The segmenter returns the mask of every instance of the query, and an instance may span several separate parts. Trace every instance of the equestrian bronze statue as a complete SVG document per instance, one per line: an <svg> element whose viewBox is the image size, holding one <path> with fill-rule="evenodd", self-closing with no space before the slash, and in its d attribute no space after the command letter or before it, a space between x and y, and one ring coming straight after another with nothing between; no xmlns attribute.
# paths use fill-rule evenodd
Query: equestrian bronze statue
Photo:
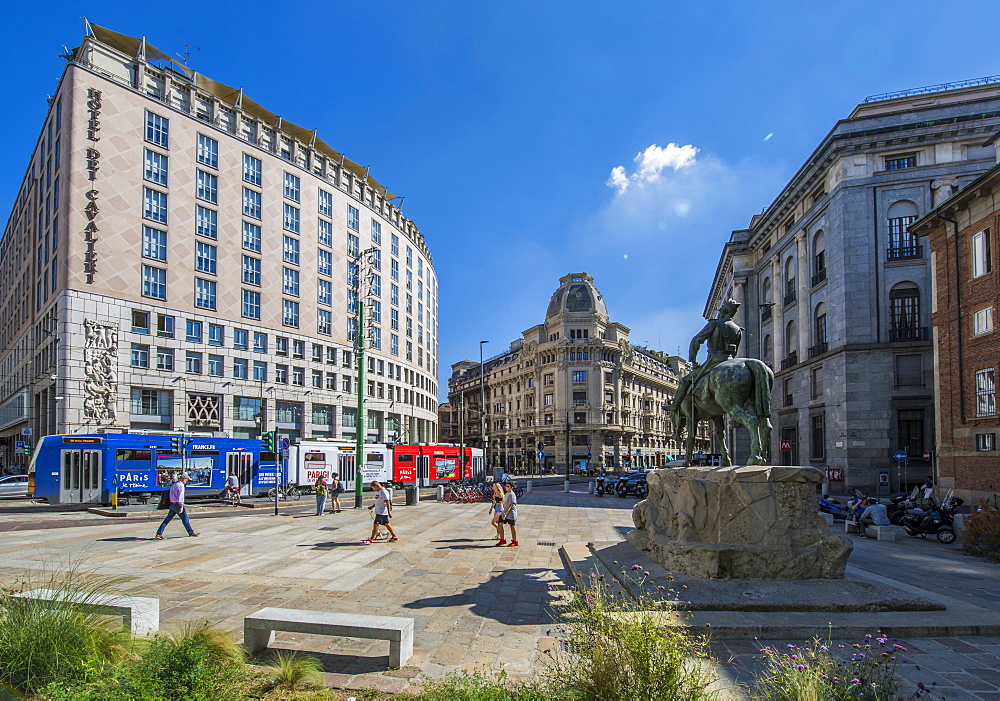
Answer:
<svg viewBox="0 0 1000 701"><path fill-rule="evenodd" d="M667 407L673 424L675 441L680 443L685 430L687 434L685 466L690 466L698 422L710 419L714 424L723 466L732 466L726 439L724 417L727 413L749 430L751 441L748 465L763 465L772 427L769 419L771 411L771 395L774 379L773 371L761 360L735 357L744 331L732 320L739 308L739 303L730 299L720 307L719 318L710 321L691 341L688 358L695 368L680 381L674 400ZM696 361L702 344L707 344L708 358L703 365Z"/></svg>

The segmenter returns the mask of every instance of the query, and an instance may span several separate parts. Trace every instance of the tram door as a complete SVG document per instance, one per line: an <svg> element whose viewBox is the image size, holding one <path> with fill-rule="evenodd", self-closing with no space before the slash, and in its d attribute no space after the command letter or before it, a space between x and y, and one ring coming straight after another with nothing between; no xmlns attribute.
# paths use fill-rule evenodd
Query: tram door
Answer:
<svg viewBox="0 0 1000 701"><path fill-rule="evenodd" d="M355 490L356 468L356 457L354 453L342 453L338 456L339 472L345 491L351 492Z"/></svg>
<svg viewBox="0 0 1000 701"><path fill-rule="evenodd" d="M426 455L418 455L416 459L417 463L417 486L422 487L426 487L431 486L429 475L429 466L430 458Z"/></svg>
<svg viewBox="0 0 1000 701"><path fill-rule="evenodd" d="M61 451L60 466L60 503L86 503L99 502L101 497L102 463L102 452L98 450L89 450L65 449Z"/></svg>
<svg viewBox="0 0 1000 701"><path fill-rule="evenodd" d="M251 482L253 477L252 473L253 455L247 452L236 452L232 453L227 453L227 477L236 474L240 488L240 494L243 496L251 496L252 488Z"/></svg>

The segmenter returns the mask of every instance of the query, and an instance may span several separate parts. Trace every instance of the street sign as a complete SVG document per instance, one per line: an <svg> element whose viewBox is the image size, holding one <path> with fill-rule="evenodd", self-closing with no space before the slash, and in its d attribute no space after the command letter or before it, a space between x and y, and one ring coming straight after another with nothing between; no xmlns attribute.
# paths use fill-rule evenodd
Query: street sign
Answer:
<svg viewBox="0 0 1000 701"><path fill-rule="evenodd" d="M539 452L544 451L544 443L540 442L537 444L537 448Z"/></svg>
<svg viewBox="0 0 1000 701"><path fill-rule="evenodd" d="M20 429L20 435L25 436L31 436L32 434L32 428L28 427L25 427Z"/></svg>
<svg viewBox="0 0 1000 701"><path fill-rule="evenodd" d="M544 452L540 450L540 451L537 452L536 457L539 460L543 460L545 456Z"/></svg>
<svg viewBox="0 0 1000 701"><path fill-rule="evenodd" d="M879 474L879 486L889 486L889 475L886 471Z"/></svg>
<svg viewBox="0 0 1000 701"><path fill-rule="evenodd" d="M902 450L897 450L893 455L894 460L901 463L907 461L907 455L906 451Z"/></svg>
<svg viewBox="0 0 1000 701"><path fill-rule="evenodd" d="M286 460L289 458L289 452L287 448L283 448L281 451L281 459Z"/></svg>
<svg viewBox="0 0 1000 701"><path fill-rule="evenodd" d="M589 451L586 456L586 458L588 461L592 460L592 455Z"/></svg>
<svg viewBox="0 0 1000 701"><path fill-rule="evenodd" d="M20 450L24 448L25 443L22 441L16 441L15 444L15 449Z"/></svg>
<svg viewBox="0 0 1000 701"><path fill-rule="evenodd" d="M791 441L789 440L781 440L780 443L780 449L783 450L791 450L792 448Z"/></svg>
<svg viewBox="0 0 1000 701"><path fill-rule="evenodd" d="M930 462L932 458L932 454L930 450L927 450L923 451L923 460L926 462Z"/></svg>
<svg viewBox="0 0 1000 701"><path fill-rule="evenodd" d="M290 442L288 438L283 438L281 441L281 449L283 453L287 453L290 446Z"/></svg>

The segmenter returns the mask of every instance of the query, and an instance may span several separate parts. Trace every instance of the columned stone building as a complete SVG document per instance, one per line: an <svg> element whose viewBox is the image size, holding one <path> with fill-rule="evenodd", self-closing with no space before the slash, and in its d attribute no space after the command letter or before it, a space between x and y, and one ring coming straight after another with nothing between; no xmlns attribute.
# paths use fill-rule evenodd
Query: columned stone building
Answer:
<svg viewBox="0 0 1000 701"><path fill-rule="evenodd" d="M708 314L730 295L742 303L740 325L746 328L744 353L767 361L776 372L773 398L771 460L778 464L805 464L827 470L833 491L892 489L921 482L934 466L924 461L924 451L934 451L934 364L930 331L932 275L926 238L907 229L911 223L995 164L995 149L985 141L1000 127L1000 92L997 84L973 82L870 97L832 128L766 210L752 217L748 228L734 231L724 248L705 308ZM738 460L746 458L746 442L742 429L734 426ZM907 459L905 463L892 459L901 450Z"/></svg>
<svg viewBox="0 0 1000 701"><path fill-rule="evenodd" d="M362 168L306 130L261 107L242 92L178 64L144 40L90 25L81 45L69 53L0 243L0 428L7 464L25 460L10 451L20 436L104 430L188 431L254 437L269 429L289 438L354 437L357 430L355 341L364 332L368 364L365 437L430 442L436 435L438 286L429 250L418 228L391 203L396 197ZM365 301L366 328L359 330L359 301Z"/></svg>
<svg viewBox="0 0 1000 701"><path fill-rule="evenodd" d="M1000 165L977 178L910 227L914 235L927 238L934 281L934 305L932 314L938 427L937 434L937 481L940 490L954 489L958 496L973 504L982 498L994 502L1000 492L1000 455L997 442L1000 425L996 397L996 379L1000 356L995 318L1000 299L1000 273L996 264L997 232L1000 228Z"/></svg>
<svg viewBox="0 0 1000 701"><path fill-rule="evenodd" d="M605 300L588 273L572 273L563 277L548 305L545 321L524 331L522 337L511 343L509 350L482 363L465 360L454 364L449 382L449 406L454 417L451 442L456 442L457 425L463 425L466 444L487 448L490 464L530 470L540 465L552 470L659 466L679 453L664 406L675 393L679 376L689 371L687 361L630 344L628 327L610 320ZM707 452L710 446L705 423L699 429L698 448ZM480 413L480 393L486 396L486 416Z"/></svg>

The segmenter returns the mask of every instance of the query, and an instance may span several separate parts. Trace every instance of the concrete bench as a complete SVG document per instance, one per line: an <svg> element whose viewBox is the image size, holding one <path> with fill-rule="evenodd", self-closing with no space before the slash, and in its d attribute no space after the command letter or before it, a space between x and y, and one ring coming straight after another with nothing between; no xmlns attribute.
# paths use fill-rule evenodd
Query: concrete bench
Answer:
<svg viewBox="0 0 1000 701"><path fill-rule="evenodd" d="M860 531L858 523L849 519L845 521L845 530L844 532L848 534L853 533L860 533Z"/></svg>
<svg viewBox="0 0 1000 701"><path fill-rule="evenodd" d="M874 531L875 536L878 541L890 541L894 542L896 539L896 530L894 526L891 525L887 526L870 526L865 530L870 534Z"/></svg>
<svg viewBox="0 0 1000 701"><path fill-rule="evenodd" d="M834 518L833 514L825 512L819 512L820 517L825 521L828 527L832 527L834 524Z"/></svg>
<svg viewBox="0 0 1000 701"><path fill-rule="evenodd" d="M401 668L412 655L414 620L410 618L278 608L268 607L256 612L244 618L244 644L251 653L259 652L273 643L275 631L387 640L390 644L389 667Z"/></svg>
<svg viewBox="0 0 1000 701"><path fill-rule="evenodd" d="M68 605L81 609L109 615L122 616L124 624L136 636L143 636L157 632L159 628L159 599L124 595L92 594L45 589L37 589L31 591L18 593L14 596L54 605Z"/></svg>

